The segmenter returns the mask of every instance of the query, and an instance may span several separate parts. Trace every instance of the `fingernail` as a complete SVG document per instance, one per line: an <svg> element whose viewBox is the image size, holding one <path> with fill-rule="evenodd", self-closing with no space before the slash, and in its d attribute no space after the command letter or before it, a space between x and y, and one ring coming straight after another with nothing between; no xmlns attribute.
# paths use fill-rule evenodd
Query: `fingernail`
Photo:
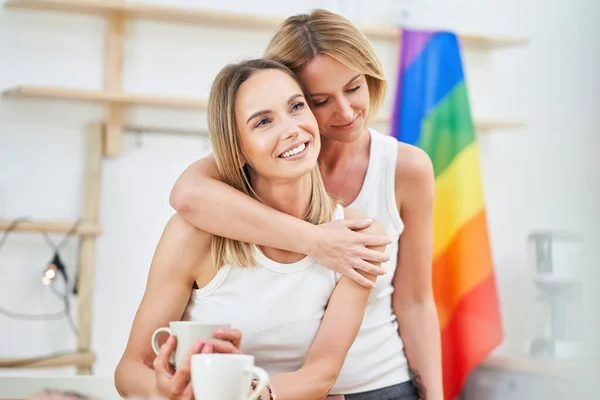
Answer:
<svg viewBox="0 0 600 400"><path fill-rule="evenodd" d="M167 342L170 344L174 341L174 337L173 335L169 335Z"/></svg>
<svg viewBox="0 0 600 400"><path fill-rule="evenodd" d="M374 220L371 218L366 218L365 221L367 222L371 222Z"/></svg>
<svg viewBox="0 0 600 400"><path fill-rule="evenodd" d="M221 329L216 329L213 333L216 335L222 334L223 332L223 330Z"/></svg>
<svg viewBox="0 0 600 400"><path fill-rule="evenodd" d="M202 340L197 340L194 345L194 349L195 351L199 351L204 345L205 342Z"/></svg>

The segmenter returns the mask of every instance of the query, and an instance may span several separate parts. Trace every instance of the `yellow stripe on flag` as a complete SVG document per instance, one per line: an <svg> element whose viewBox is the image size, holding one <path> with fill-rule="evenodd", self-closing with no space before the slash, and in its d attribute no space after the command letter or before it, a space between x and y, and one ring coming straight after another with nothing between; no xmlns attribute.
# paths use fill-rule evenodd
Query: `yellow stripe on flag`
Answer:
<svg viewBox="0 0 600 400"><path fill-rule="evenodd" d="M444 172L437 177L435 184L435 193L433 219L433 261L441 254L464 224L476 215L484 207L484 203L477 143L473 142L456 156L452 162Z"/></svg>

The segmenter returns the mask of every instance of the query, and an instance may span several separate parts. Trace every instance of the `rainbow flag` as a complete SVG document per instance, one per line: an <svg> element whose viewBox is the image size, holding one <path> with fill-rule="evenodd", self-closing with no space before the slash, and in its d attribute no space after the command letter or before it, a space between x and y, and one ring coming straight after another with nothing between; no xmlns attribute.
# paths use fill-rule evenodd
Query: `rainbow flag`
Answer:
<svg viewBox="0 0 600 400"><path fill-rule="evenodd" d="M448 32L427 32L406 30L402 32L400 65L391 133L399 140L419 147L428 153L433 162L435 177L435 196L433 226L433 286L441 330L444 386L445 399L452 400L458 396L469 373L501 342L503 337L501 317L487 228L478 150L473 123L471 117L457 36Z"/></svg>

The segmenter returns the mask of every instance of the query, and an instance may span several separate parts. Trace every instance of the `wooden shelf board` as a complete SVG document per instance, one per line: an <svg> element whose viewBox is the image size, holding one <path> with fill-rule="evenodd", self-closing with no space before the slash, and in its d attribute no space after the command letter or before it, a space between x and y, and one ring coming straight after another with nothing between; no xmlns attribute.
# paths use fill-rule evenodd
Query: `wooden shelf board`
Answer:
<svg viewBox="0 0 600 400"><path fill-rule="evenodd" d="M266 17L248 14L172 6L167 5L151 4L135 1L128 1L120 2L112 0L9 0L5 2L5 7L12 8L43 10L98 15L104 15L120 13L129 18L133 18L223 27L235 29L273 30L284 20L282 18ZM516 38L470 34L459 35L462 44L469 47L486 48L503 47L527 44L529 40L522 38ZM358 25L365 34L373 39L396 40L400 39L400 30L396 27Z"/></svg>
<svg viewBox="0 0 600 400"><path fill-rule="evenodd" d="M28 221L19 223L13 231L14 232L36 232L59 233L67 233L71 231L74 225L75 221L71 222L59 221ZM102 231L101 227L98 223L82 222L75 231L76 234L84 236L99 235ZM0 220L0 231L6 231L11 226L13 221L9 220Z"/></svg>
<svg viewBox="0 0 600 400"><path fill-rule="evenodd" d="M201 99L185 98L140 94L131 94L119 93L101 90L79 89L26 85L23 85L3 91L3 95L9 97L18 97L41 98L84 101L87 102L116 103L128 105L155 106L160 107L201 109L206 107L206 101Z"/></svg>
<svg viewBox="0 0 600 400"><path fill-rule="evenodd" d="M133 133L152 134L172 134L186 136L204 136L208 138L209 134L207 129L193 129L177 127L167 126L142 125L130 124L124 124L123 128L125 132Z"/></svg>
<svg viewBox="0 0 600 400"><path fill-rule="evenodd" d="M474 122L475 128L478 130L506 129L523 129L527 128L527 123L520 121L501 120L489 119L476 119Z"/></svg>
<svg viewBox="0 0 600 400"><path fill-rule="evenodd" d="M0 368L45 368L69 366L86 367L92 366L96 360L96 353L89 351L81 352L52 356L47 356L27 358L0 358Z"/></svg>
<svg viewBox="0 0 600 400"><path fill-rule="evenodd" d="M497 129L516 129L527 128L527 123L520 121L516 121L496 119L480 118L475 118L474 123L475 129L479 131ZM382 112L381 114L374 118L373 122L383 124L389 123L391 117L389 113Z"/></svg>
<svg viewBox="0 0 600 400"><path fill-rule="evenodd" d="M153 106L176 108L187 108L204 110L207 106L207 101L203 99L167 97L154 95L148 95L117 93L99 90L88 90L60 88L24 85L4 91L4 95L10 97L44 98L96 102L104 102L108 103L112 102L130 105ZM526 128L528 124L518 121L497 120L489 119L476 119L474 123L477 130L505 129L511 129ZM389 123L390 117L389 113L382 113L373 120L377 123Z"/></svg>

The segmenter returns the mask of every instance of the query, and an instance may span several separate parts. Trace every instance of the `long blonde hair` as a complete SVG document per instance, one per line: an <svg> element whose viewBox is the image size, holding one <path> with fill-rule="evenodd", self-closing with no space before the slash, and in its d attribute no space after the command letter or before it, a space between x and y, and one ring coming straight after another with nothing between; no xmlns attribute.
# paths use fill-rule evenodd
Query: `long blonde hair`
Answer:
<svg viewBox="0 0 600 400"><path fill-rule="evenodd" d="M254 59L228 65L220 71L213 83L209 97L207 113L209 134L212 148L218 169L224 182L245 194L262 201L253 189L248 171L249 165L243 166L244 157L235 116L235 106L239 87L255 73L262 70L275 69L287 74L303 88L294 73L285 66L273 60L261 59ZM226 264L231 264L243 267L256 265L253 255L253 245L246 243L214 235L212 243L212 255L213 265L218 268ZM311 172L312 187L310 204L303 219L313 224L318 224L330 221L333 217L336 202L327 192L318 167L317 164Z"/></svg>
<svg viewBox="0 0 600 400"><path fill-rule="evenodd" d="M370 96L370 110L367 119L376 114L384 99L387 86L384 69L369 40L355 25L342 16L323 9L317 9L309 14L301 14L289 17L279 26L267 47L265 57L285 65L297 74L309 60L320 54L326 54L334 58L349 68L365 74Z"/></svg>

